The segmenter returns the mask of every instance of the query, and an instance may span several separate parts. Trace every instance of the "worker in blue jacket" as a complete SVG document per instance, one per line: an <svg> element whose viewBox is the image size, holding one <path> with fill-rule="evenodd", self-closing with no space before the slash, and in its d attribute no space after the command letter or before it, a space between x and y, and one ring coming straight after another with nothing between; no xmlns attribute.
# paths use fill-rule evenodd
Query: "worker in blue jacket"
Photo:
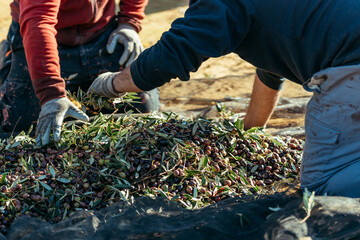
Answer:
<svg viewBox="0 0 360 240"><path fill-rule="evenodd" d="M238 54L241 58L257 67L252 97L244 122L246 128L265 125L273 111L285 78L302 85L305 90L314 92L308 105L305 122L306 142L302 160L301 177L301 187L314 191L318 194L339 195L351 197L360 197L360 42L360 0L242 0L192 0L184 17L174 21L170 30L164 33L159 42L142 53L136 61L122 72L101 74L90 88L100 95L105 95L109 92L118 93L130 91L146 91L160 86L177 77L185 81L189 80L189 73L197 70L201 64L210 57L217 57L233 52Z"/></svg>

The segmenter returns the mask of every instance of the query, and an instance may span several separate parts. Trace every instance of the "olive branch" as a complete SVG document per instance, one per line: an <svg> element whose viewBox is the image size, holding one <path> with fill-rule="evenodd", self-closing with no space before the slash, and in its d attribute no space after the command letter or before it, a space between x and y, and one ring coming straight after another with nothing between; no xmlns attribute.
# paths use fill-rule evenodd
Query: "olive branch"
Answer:
<svg viewBox="0 0 360 240"><path fill-rule="evenodd" d="M312 210L315 204L315 194L314 190L311 194L305 187L305 190L303 194L303 208L307 214L305 218L300 221L300 223L303 223L310 217L311 213Z"/></svg>

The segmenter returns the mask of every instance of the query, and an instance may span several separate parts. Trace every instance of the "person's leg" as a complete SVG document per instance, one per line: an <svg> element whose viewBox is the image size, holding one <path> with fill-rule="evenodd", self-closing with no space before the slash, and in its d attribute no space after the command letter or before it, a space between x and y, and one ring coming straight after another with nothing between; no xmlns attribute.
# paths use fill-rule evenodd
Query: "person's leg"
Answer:
<svg viewBox="0 0 360 240"><path fill-rule="evenodd" d="M306 139L302 162L301 179L301 188L307 188L311 191L316 191L316 194L323 194L356 197L360 197L360 189L359 185L360 179L359 173L360 169L360 107L359 103L360 81L360 66L344 66L346 67L329 68L314 75L314 78L324 78L325 80L320 86L320 93L315 93L308 104L305 122Z"/></svg>
<svg viewBox="0 0 360 240"><path fill-rule="evenodd" d="M140 98L140 100L137 100L141 103L133 103L131 107L130 105L130 108L134 108L135 110L140 112L142 113L146 113L155 111L159 111L160 105L160 100L158 87L154 89L149 91L138 93L138 95ZM125 105L124 111L127 111L127 109Z"/></svg>
<svg viewBox="0 0 360 240"><path fill-rule="evenodd" d="M11 65L11 59L12 57L10 45L7 40L3 40L0 44L0 87L7 77L10 71Z"/></svg>
<svg viewBox="0 0 360 240"><path fill-rule="evenodd" d="M16 34L17 28L15 22L14 24L12 23L9 28L8 35L7 33L7 38L0 43L0 86L3 84L7 77L10 71L11 65L12 56L11 43L14 36Z"/></svg>
<svg viewBox="0 0 360 240"><path fill-rule="evenodd" d="M359 198L360 196L360 179L359 175L360 167L360 160L351 164L337 172L321 187L321 192L329 195L333 195L350 197Z"/></svg>
<svg viewBox="0 0 360 240"><path fill-rule="evenodd" d="M13 22L8 33L12 32L11 40L10 44L12 53L11 66L8 74L5 79L3 84L0 89L0 118L2 131L9 132L16 132L29 129L31 125L36 122L40 109L39 102L35 95L32 85L27 66L24 49L22 45L22 39L19 32L19 26L16 22Z"/></svg>

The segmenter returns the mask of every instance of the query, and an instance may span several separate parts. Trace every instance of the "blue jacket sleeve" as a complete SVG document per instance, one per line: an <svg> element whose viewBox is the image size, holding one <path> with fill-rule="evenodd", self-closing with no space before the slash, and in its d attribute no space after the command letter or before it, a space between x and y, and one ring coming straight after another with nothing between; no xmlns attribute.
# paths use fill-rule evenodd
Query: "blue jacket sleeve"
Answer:
<svg viewBox="0 0 360 240"><path fill-rule="evenodd" d="M143 90L149 90L162 85L177 77L181 80L186 81L190 78L189 73L197 70L204 61L210 57L218 57L234 51L239 48L249 32L253 23L255 12L254 8L249 0L192 0L188 9L185 14L184 18L179 18L173 22L170 30L164 33L159 41L153 46L143 52L131 66L131 72L133 80L137 87Z"/></svg>
<svg viewBox="0 0 360 240"><path fill-rule="evenodd" d="M278 75L262 70L258 68L257 70L256 68L256 73L258 76L260 81L266 85L268 87L274 90L278 90L278 91L282 89L285 78L282 77Z"/></svg>

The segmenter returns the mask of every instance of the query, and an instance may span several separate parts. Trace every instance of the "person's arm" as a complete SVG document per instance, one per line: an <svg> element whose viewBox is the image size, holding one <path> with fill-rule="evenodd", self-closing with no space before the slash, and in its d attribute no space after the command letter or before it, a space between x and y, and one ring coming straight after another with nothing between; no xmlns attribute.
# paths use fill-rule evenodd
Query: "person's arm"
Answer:
<svg viewBox="0 0 360 240"><path fill-rule="evenodd" d="M164 33L159 41L153 46L145 50L131 65L129 69L117 74L114 85L118 91L124 92L141 90L146 91L156 88L177 77L181 80L186 81L190 79L190 72L196 71L204 61L210 57L218 57L233 52L240 47L250 30L255 30L253 19L255 19L256 12L250 1L226 0L192 0L189 8L186 12L184 17L174 21L170 30ZM111 87L115 75L107 75L99 76L90 87L90 91L100 94L104 93L108 96L115 96ZM98 90L95 88L101 88L106 91Z"/></svg>
<svg viewBox="0 0 360 240"><path fill-rule="evenodd" d="M280 90L275 90L265 85L259 78L256 73L253 88L251 98L244 120L244 129L248 129L252 127L264 127L271 116L279 98L280 94Z"/></svg>
<svg viewBox="0 0 360 240"><path fill-rule="evenodd" d="M36 95L40 102L41 108L36 129L36 137L37 145L44 145L50 142L50 134L53 133L53 140L59 142L62 123L64 118L71 116L80 120L88 121L87 115L80 110L66 98L65 83L60 74L60 69L59 58L56 39L56 31L55 27L60 4L61 0L20 0L20 16L19 21L21 34L22 34L25 53L30 75Z"/></svg>
<svg viewBox="0 0 360 240"><path fill-rule="evenodd" d="M142 92L143 90L137 87L134 82L131 75L130 67L128 67L123 70L123 71L116 75L113 81L113 86L115 91L120 93L127 92Z"/></svg>
<svg viewBox="0 0 360 240"><path fill-rule="evenodd" d="M145 50L131 66L131 74L134 82L138 88L146 91L161 86L172 79L178 78L184 81L190 80L190 72L196 72L201 64L210 57L217 57L222 56L234 51L240 47L250 30L255 30L253 19L255 19L256 12L250 1L226 0L197 0L191 2L190 6L185 13L184 18L179 18L173 22L170 30L164 33L159 41L153 46Z"/></svg>
<svg viewBox="0 0 360 240"><path fill-rule="evenodd" d="M23 43L30 74L34 89L41 105L50 100L66 96L65 83L60 74L60 70L59 57L57 48L57 44L55 36L57 32L55 28L60 4L61 0L39 0L35 1L31 0L22 0L20 3L20 16L19 21L21 34L23 38Z"/></svg>

